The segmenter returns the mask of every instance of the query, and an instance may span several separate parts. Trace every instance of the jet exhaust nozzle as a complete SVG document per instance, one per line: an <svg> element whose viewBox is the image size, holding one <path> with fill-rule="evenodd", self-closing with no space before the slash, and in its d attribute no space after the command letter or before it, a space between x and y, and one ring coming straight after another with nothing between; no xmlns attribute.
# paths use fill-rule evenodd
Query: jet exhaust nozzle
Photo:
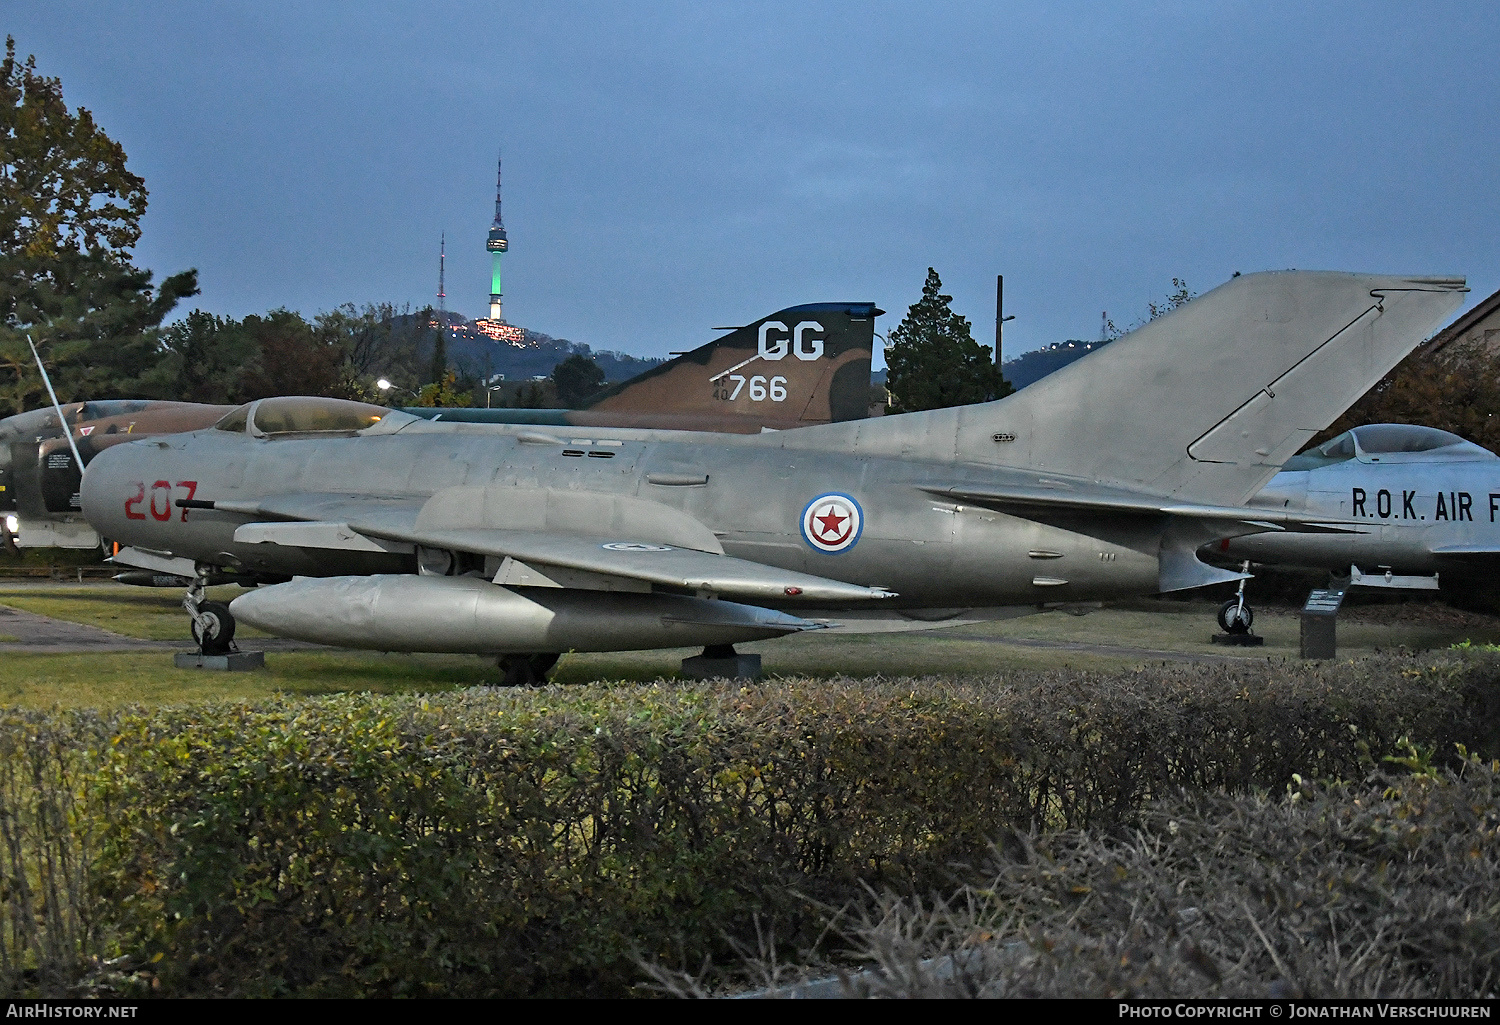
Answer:
<svg viewBox="0 0 1500 1025"><path fill-rule="evenodd" d="M478 578L399 575L299 578L236 597L229 608L240 621L278 636L335 646L386 651L482 654L628 650L730 644L774 637L820 626L815 623L772 610L720 600L661 594L620 593L553 588L506 588Z"/></svg>

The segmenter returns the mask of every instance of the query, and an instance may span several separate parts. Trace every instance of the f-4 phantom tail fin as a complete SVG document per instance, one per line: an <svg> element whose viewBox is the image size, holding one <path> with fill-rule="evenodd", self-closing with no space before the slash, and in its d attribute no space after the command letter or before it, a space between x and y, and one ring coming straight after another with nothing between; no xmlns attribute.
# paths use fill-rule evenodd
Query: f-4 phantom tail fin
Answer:
<svg viewBox="0 0 1500 1025"><path fill-rule="evenodd" d="M578 425L621 426L621 419L650 418L630 425L734 431L733 420L754 424L753 429L780 429L863 418L867 413L875 317L883 313L872 302L808 304L786 308L681 355L630 380L610 388L569 418ZM723 420L726 426L712 426L715 420Z"/></svg>
<svg viewBox="0 0 1500 1025"><path fill-rule="evenodd" d="M1242 275L1012 395L992 403L877 419L835 428L856 435L841 442L820 430L807 443L845 445L853 451L949 459L1036 471L1046 475L1149 491L1206 505L1241 505L1317 432L1327 426L1463 305L1464 279L1289 271Z"/></svg>

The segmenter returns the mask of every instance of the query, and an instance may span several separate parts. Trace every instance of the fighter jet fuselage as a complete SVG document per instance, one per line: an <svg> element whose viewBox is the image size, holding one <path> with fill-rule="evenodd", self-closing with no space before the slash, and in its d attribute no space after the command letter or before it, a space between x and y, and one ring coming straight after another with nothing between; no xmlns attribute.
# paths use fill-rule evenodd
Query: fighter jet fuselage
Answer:
<svg viewBox="0 0 1500 1025"><path fill-rule="evenodd" d="M1368 576L1453 573L1482 558L1500 554L1500 457L1447 432L1418 426L1380 424L1356 428L1291 461L1253 501L1252 505L1347 524L1347 532L1249 535L1221 542L1217 549L1230 557L1263 563L1327 568L1346 575L1353 566Z"/></svg>
<svg viewBox="0 0 1500 1025"><path fill-rule="evenodd" d="M729 555L779 568L894 590L904 606L980 606L1058 602L1157 591L1161 524L1130 519L1081 533L942 498L923 490L924 482L995 484L995 470L959 470L950 464L785 449L758 439L659 432L595 431L588 438L558 438L537 433L416 421L387 436L258 439L247 434L212 430L130 444L94 461L85 478L83 503L103 536L137 547L265 574L322 576L417 572L416 552L344 551L234 540L237 527L264 519L260 514L178 506L178 501L274 505L278 496L374 494L419 502L452 488L480 490L501 508L509 495L545 493L549 502L564 504L590 496L623 495L682 512L708 528ZM647 538L637 529L614 540L623 543L678 542L669 532ZM1035 474L1012 473L1018 483L1035 482Z"/></svg>
<svg viewBox="0 0 1500 1025"><path fill-rule="evenodd" d="M82 509L100 535L173 560L202 581L214 569L272 580L303 576L240 596L230 608L194 613L204 637L231 613L282 636L382 650L502 652L552 657L559 651L725 644L819 627L816 609L849 610L851 617L896 606L933 615L977 607L1042 607L1196 587L1241 576L1203 564L1195 553L1214 538L1296 526L1297 516L1245 505L1281 464L1389 370L1462 301L1463 280L1279 271L1235 279L1032 386L995 402L748 436L596 427L574 430L435 423L376 406L297 397L264 399L227 415L213 429L119 445L93 459L82 481Z"/></svg>

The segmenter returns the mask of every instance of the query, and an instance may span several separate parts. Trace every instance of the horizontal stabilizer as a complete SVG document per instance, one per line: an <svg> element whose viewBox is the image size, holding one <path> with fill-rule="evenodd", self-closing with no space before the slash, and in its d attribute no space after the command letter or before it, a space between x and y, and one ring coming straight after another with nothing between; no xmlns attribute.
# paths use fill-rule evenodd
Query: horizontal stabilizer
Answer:
<svg viewBox="0 0 1500 1025"><path fill-rule="evenodd" d="M1224 521L1225 525L1239 524L1260 531L1279 530L1308 533L1361 533L1356 524L1342 525L1322 520L1313 522L1288 511L1255 507L1219 506L1182 502L1170 497L1082 482L1072 483L1050 479L1047 484L1025 485L966 484L962 485L922 484L920 488L930 494L952 500L966 502L1027 518L1046 519L1048 513L1094 513L1114 515L1165 516L1206 521Z"/></svg>

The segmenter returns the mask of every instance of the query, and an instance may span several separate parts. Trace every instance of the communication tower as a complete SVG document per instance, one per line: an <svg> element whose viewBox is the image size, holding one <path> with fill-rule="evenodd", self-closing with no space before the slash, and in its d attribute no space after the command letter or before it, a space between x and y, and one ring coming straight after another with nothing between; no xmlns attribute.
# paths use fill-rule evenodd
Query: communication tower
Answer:
<svg viewBox="0 0 1500 1025"><path fill-rule="evenodd" d="M492 283L488 318L481 318L475 321L476 329L489 338L519 346L525 344L525 334L521 328L506 324L502 315L502 291L501 260L508 247L508 241L502 218L501 195L501 179L502 163L497 159L497 178L494 220L487 236L487 251L491 254L492 268Z"/></svg>
<svg viewBox="0 0 1500 1025"><path fill-rule="evenodd" d="M437 294L439 302L439 319L441 323L446 321L445 315L446 311L445 301L446 297L445 288L445 233L441 233L440 238L440 267L439 288Z"/></svg>
<svg viewBox="0 0 1500 1025"><path fill-rule="evenodd" d="M503 167L501 160L497 158L497 183L495 205L495 216L487 237L487 250L491 254L492 266L492 287L490 297L490 320L502 323L502 287L501 264L502 257L508 248L508 239L503 223L501 200L501 174Z"/></svg>

